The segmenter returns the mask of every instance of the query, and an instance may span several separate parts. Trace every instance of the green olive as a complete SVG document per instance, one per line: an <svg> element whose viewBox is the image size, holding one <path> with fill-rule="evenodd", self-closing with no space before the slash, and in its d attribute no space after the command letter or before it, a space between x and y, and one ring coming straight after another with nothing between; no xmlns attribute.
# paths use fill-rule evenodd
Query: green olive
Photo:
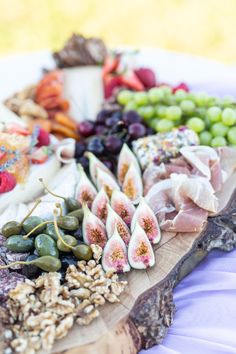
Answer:
<svg viewBox="0 0 236 354"><path fill-rule="evenodd" d="M2 228L1 232L3 236L7 238L13 235L16 235L20 234L22 228L20 223L16 221L10 221L6 223L5 223Z"/></svg>
<svg viewBox="0 0 236 354"><path fill-rule="evenodd" d="M32 264L43 270L47 272L57 272L61 267L61 262L59 259L52 256L43 256L29 262L29 264Z"/></svg>
<svg viewBox="0 0 236 354"><path fill-rule="evenodd" d="M22 236L23 235L11 235L6 241L5 246L6 246L8 250L15 252L26 252L31 251L34 247L34 240L31 238L24 239Z"/></svg>
<svg viewBox="0 0 236 354"><path fill-rule="evenodd" d="M93 254L90 246L89 246L85 244L80 244L75 247L74 247L72 251L75 257L79 260L84 260L88 261L92 259Z"/></svg>
<svg viewBox="0 0 236 354"><path fill-rule="evenodd" d="M75 210L67 214L67 216L73 216L79 219L80 223L83 219L84 213L82 208Z"/></svg>
<svg viewBox="0 0 236 354"><path fill-rule="evenodd" d="M76 238L70 235L65 235L64 234L63 239L69 246L73 247L77 245L77 241ZM59 238L57 241L57 247L60 251L65 252L70 252L73 250L69 247L68 247L64 244L63 243Z"/></svg>
<svg viewBox="0 0 236 354"><path fill-rule="evenodd" d="M40 257L41 256L52 256L58 258L59 256L59 252L57 248L56 241L48 235L46 234L39 234L35 239L34 245Z"/></svg>
<svg viewBox="0 0 236 354"><path fill-rule="evenodd" d="M59 227L65 230L73 231L77 229L79 225L79 222L77 218L73 216L59 216L57 219L57 223Z"/></svg>
<svg viewBox="0 0 236 354"><path fill-rule="evenodd" d="M37 216L30 216L24 221L23 225L22 225L25 232L28 233L33 229L40 224L44 222L45 221L41 218ZM33 235L37 235L41 233L42 233L45 228L46 225L42 225L42 226L38 228L38 229L33 232Z"/></svg>
<svg viewBox="0 0 236 354"><path fill-rule="evenodd" d="M56 233L54 224L47 224L46 229L45 228L44 233L48 235L54 239L56 242L58 238L57 233ZM64 231L60 229L59 228L60 235L63 236L64 236Z"/></svg>
<svg viewBox="0 0 236 354"><path fill-rule="evenodd" d="M66 198L65 201L66 206L68 211L70 212L78 209L81 208L81 204L74 198Z"/></svg>

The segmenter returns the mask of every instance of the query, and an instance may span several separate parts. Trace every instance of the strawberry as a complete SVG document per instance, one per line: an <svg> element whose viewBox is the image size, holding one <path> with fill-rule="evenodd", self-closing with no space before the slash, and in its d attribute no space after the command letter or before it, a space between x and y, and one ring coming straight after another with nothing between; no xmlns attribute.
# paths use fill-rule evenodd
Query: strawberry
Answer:
<svg viewBox="0 0 236 354"><path fill-rule="evenodd" d="M117 54L114 56L111 55L106 57L103 67L102 72L102 77L105 79L107 75L116 71L120 63L120 54Z"/></svg>
<svg viewBox="0 0 236 354"><path fill-rule="evenodd" d="M185 83L180 83L180 84L174 87L173 89L173 93L174 93L178 90L181 89L187 92L189 92L189 88L187 84Z"/></svg>
<svg viewBox="0 0 236 354"><path fill-rule="evenodd" d="M16 181L15 176L6 171L2 171L4 172L0 172L0 194L8 192L15 188L16 184Z"/></svg>
<svg viewBox="0 0 236 354"><path fill-rule="evenodd" d="M37 138L38 142L36 146L39 147L44 146L48 146L50 143L50 136L48 132L41 128L40 127L38 136Z"/></svg>
<svg viewBox="0 0 236 354"><path fill-rule="evenodd" d="M120 76L116 76L110 75L106 77L106 80L104 80L104 87L105 97L106 99L110 97L112 94L114 89L121 86L122 84L122 80Z"/></svg>
<svg viewBox="0 0 236 354"><path fill-rule="evenodd" d="M121 76L122 85L123 85L131 89L138 91L143 91L145 88L143 84L134 72L134 71L131 70L122 75Z"/></svg>
<svg viewBox="0 0 236 354"><path fill-rule="evenodd" d="M41 147L33 151L33 152L29 157L32 163L35 164L41 164L45 162L48 158L48 150L45 146L41 146Z"/></svg>
<svg viewBox="0 0 236 354"><path fill-rule="evenodd" d="M152 69L146 68L140 68L135 70L134 71L134 72L138 78L142 83L145 87L147 89L149 89L156 86L157 82L156 83L156 78L155 74Z"/></svg>

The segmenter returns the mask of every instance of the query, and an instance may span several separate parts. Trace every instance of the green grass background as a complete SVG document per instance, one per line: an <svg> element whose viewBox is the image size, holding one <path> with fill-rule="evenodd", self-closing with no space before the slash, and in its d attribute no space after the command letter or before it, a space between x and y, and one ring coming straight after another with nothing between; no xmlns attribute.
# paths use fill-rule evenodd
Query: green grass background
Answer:
<svg viewBox="0 0 236 354"><path fill-rule="evenodd" d="M163 47L168 49L191 53L208 57L228 63L236 63L236 0L96 0L0 0L0 55L5 54L38 50L45 48L57 49L72 32L78 32L88 35L101 36L111 46L123 44L127 45Z"/></svg>

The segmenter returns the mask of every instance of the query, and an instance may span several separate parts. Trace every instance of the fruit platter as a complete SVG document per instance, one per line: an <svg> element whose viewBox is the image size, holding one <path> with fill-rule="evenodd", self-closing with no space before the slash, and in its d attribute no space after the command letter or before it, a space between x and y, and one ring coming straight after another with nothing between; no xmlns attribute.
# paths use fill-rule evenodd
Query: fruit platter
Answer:
<svg viewBox="0 0 236 354"><path fill-rule="evenodd" d="M125 49L109 50L101 39L73 34L57 52L51 53L51 66L42 68L39 80L4 98L0 105L0 349L3 354L68 353L96 353L133 354L161 343L174 319L173 289L213 248L231 251L236 245L236 98L229 96L222 97L205 93L192 91L188 83L179 82L174 85L159 80L157 71L143 63L136 63L137 51Z"/></svg>

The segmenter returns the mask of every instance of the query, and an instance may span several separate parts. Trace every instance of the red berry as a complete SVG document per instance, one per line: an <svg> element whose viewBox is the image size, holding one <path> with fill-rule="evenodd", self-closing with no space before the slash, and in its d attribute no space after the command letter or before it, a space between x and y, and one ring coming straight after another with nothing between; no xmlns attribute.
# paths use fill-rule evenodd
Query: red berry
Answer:
<svg viewBox="0 0 236 354"><path fill-rule="evenodd" d="M149 89L156 86L157 82L156 83L156 78L155 74L152 69L146 68L139 68L134 71L139 80L140 80L147 90L148 89Z"/></svg>
<svg viewBox="0 0 236 354"><path fill-rule="evenodd" d="M15 188L16 184L16 181L15 176L6 171L2 172L0 172L0 194L8 192Z"/></svg>
<svg viewBox="0 0 236 354"><path fill-rule="evenodd" d="M37 138L38 142L36 146L39 147L44 146L48 146L50 143L50 136L48 132L41 128L40 127L38 136Z"/></svg>
<svg viewBox="0 0 236 354"><path fill-rule="evenodd" d="M106 99L112 96L114 89L123 85L122 84L121 76L115 76L109 75L104 82L104 91L105 97Z"/></svg>
<svg viewBox="0 0 236 354"><path fill-rule="evenodd" d="M189 92L189 88L187 84L185 83L180 83L180 84L174 87L173 89L173 93L174 93L178 90L181 89L187 92Z"/></svg>

